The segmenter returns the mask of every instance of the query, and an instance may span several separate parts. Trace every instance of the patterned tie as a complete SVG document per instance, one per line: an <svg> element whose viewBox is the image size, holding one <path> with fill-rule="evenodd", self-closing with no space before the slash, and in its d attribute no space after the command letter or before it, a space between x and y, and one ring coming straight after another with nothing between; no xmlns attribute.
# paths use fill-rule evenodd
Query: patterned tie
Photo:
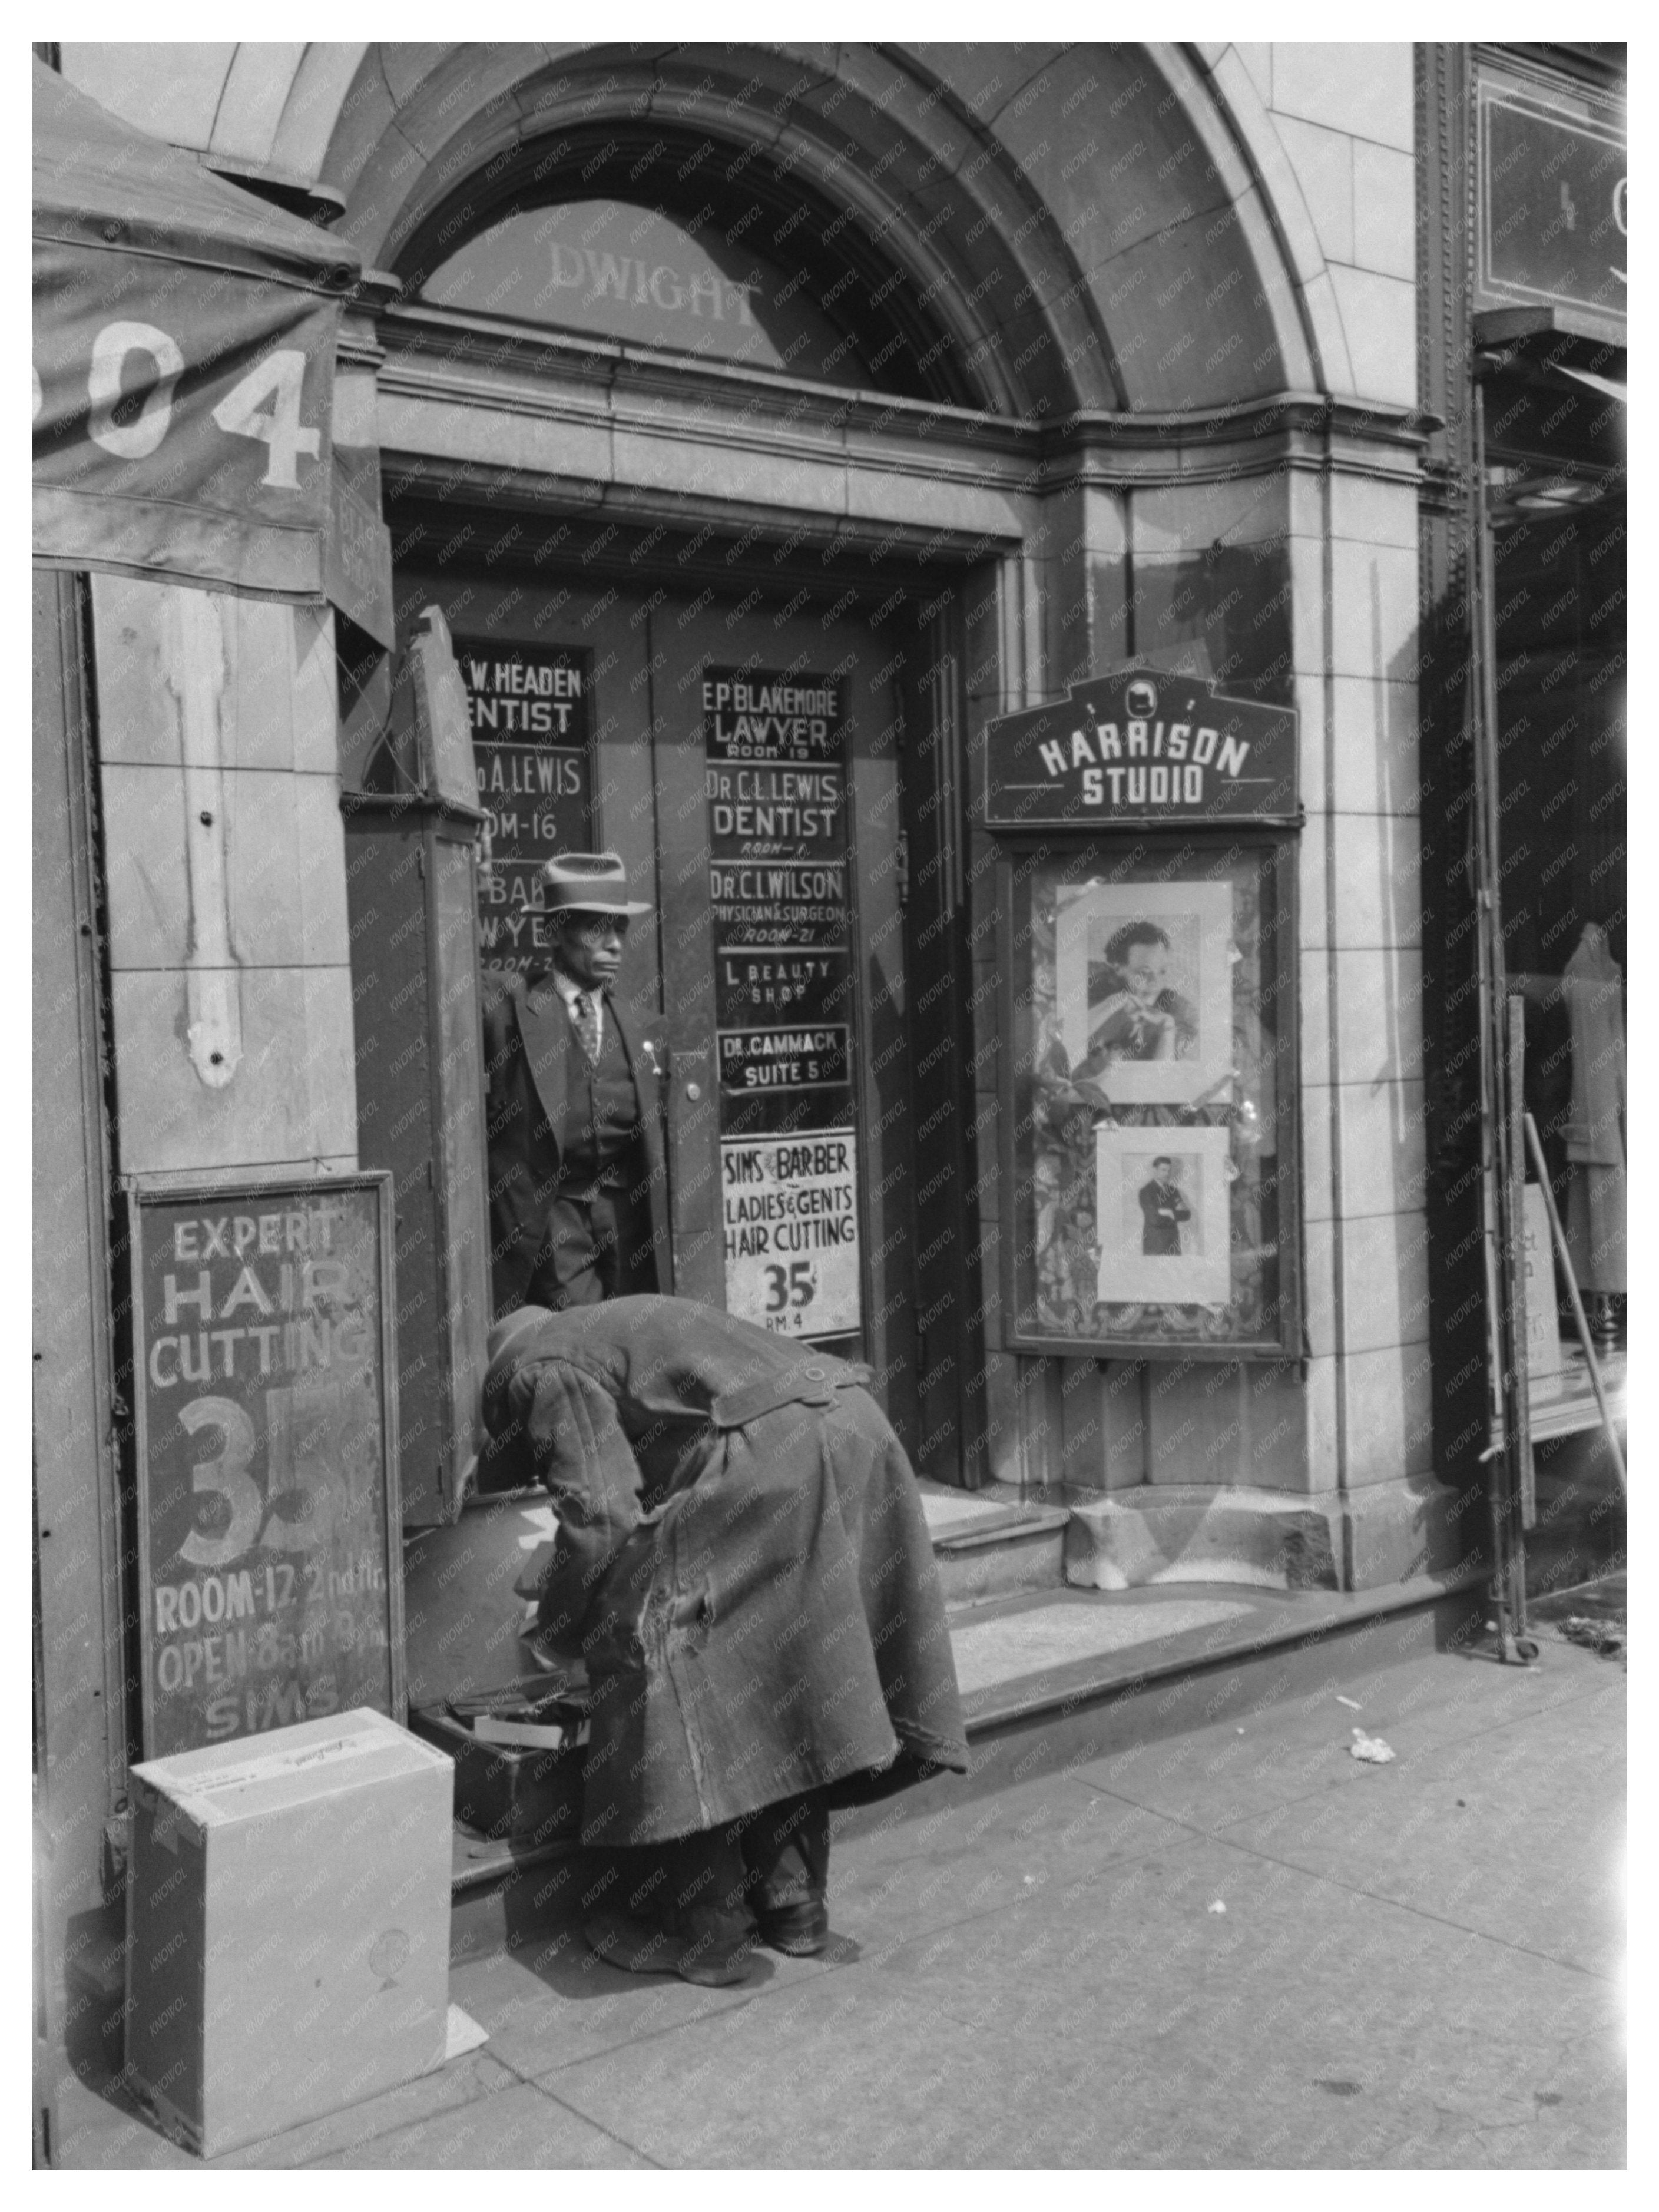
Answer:
<svg viewBox="0 0 1659 2212"><path fill-rule="evenodd" d="M601 1032L599 1013L595 996L579 990L574 996L574 1018L575 1029L586 1058L590 1066L596 1066L599 1057Z"/></svg>

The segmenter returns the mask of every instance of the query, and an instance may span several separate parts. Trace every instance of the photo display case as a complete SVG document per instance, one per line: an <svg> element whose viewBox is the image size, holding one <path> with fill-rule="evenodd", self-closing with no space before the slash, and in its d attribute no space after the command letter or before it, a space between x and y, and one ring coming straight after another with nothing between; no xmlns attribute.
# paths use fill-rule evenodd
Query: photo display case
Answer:
<svg viewBox="0 0 1659 2212"><path fill-rule="evenodd" d="M1294 836L1282 829L1231 827L1223 836L1173 830L1005 841L1001 855L1005 1056L1002 1100L1005 1188L1012 1201L1003 1238L1006 1342L1011 1350L1119 1357L1283 1358L1301 1352L1295 1097Z"/></svg>

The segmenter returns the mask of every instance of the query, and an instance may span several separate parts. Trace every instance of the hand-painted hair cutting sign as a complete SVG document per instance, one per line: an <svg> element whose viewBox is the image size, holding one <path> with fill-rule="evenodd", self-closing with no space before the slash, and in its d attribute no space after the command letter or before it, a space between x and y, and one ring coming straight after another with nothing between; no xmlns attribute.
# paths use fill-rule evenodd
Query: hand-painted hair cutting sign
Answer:
<svg viewBox="0 0 1659 2212"><path fill-rule="evenodd" d="M1066 699L989 723L983 824L992 830L1015 830L1060 823L1090 829L1116 822L1283 819L1296 813L1296 711L1225 696L1199 678L1133 668L1072 686Z"/></svg>

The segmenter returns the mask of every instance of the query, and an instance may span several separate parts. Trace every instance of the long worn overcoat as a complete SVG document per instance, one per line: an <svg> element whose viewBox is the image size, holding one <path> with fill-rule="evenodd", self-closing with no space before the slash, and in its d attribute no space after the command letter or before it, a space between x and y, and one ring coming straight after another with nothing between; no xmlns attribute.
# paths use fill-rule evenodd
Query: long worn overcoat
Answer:
<svg viewBox="0 0 1659 2212"><path fill-rule="evenodd" d="M967 1760L959 1698L943 1602L920 1494L902 1446L854 1367L691 1302L634 1296L527 1322L492 1364L483 1394L486 1425L552 1492L560 1528L539 1602L543 1626L565 1648L581 1650L598 1696L584 1777L583 1839L632 1845L703 1830L807 1789L836 1784L831 1802L858 1802Z"/></svg>
<svg viewBox="0 0 1659 2212"><path fill-rule="evenodd" d="M482 978L493 1296L497 1312L520 1304L528 1291L558 1179L562 1135L565 1126L570 1024L561 1000L552 995L539 1009L530 1003L525 979L514 970L490 967ZM606 992L605 1018L614 1024L635 1081L641 1115L642 1148L638 1175L646 1182L659 1289L672 1285L666 1184L660 1128L659 1083L647 1048L649 1027L629 1008Z"/></svg>

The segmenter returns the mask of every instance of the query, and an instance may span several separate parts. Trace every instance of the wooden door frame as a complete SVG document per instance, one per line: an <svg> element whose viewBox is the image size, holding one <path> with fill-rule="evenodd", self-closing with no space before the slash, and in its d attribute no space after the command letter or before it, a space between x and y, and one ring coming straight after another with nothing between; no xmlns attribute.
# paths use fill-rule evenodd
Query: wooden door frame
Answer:
<svg viewBox="0 0 1659 2212"><path fill-rule="evenodd" d="M950 599L931 617L927 652L907 665L903 812L908 866L905 952L910 994L912 1096L924 1102L941 1088L928 1082L931 1024L917 1018L938 1008L949 1041L939 1063L955 1072L956 1080L913 1124L918 1167L914 1210L917 1249L915 1262L918 1471L974 1489L989 1477L985 1446L988 1304L981 1285L979 1185L983 1170L997 1170L994 1142L981 1146L971 999L970 803L965 600L977 572L966 567L953 577Z"/></svg>
<svg viewBox="0 0 1659 2212"><path fill-rule="evenodd" d="M40 1848L35 1856L41 1985L36 1991L37 2125L44 2111L48 2153L55 2152L55 2086L67 2022L62 1974L69 1921L102 1905L110 1821L125 1806L129 1723L117 1422L127 1414L117 1395L110 1214L115 1164L105 1087L109 1051L102 972L104 911L98 841L90 626L84 577L39 569L33 576L35 915L33 935L36 1085L43 1079L42 1026L70 1065L50 1099L33 1101L33 1449L40 1613L36 1683Z"/></svg>
<svg viewBox="0 0 1659 2212"><path fill-rule="evenodd" d="M735 507L712 530L702 503L642 490L630 495L625 514L570 495L568 489L512 469L491 475L489 507L471 465L399 456L389 471L388 517L395 542L407 520L441 501L446 535L466 532L466 562L502 585L530 580L538 589L580 561L585 581L623 586L645 600L659 586L681 594L717 577L721 599L764 584L771 593L804 587L832 600L824 553L832 545L860 566L860 603L866 618L898 580L918 599L946 597L929 615L921 652L909 651L900 691L906 732L900 760L903 833L912 853L903 940L907 975L915 975L929 949L949 957L950 979L939 1000L950 1027L950 1047L939 1063L967 1071L975 1048L975 1024L966 1005L971 985L968 599L989 582L1000 604L1008 590L999 567L1024 570L1014 531L1005 544L940 527L926 540L877 519ZM939 1345L916 1344L916 1382L934 1367L948 1376L919 1441L945 1480L985 1480L991 1471L984 1448L988 1304L981 1277L977 1191L983 1173L995 1171L994 1148L978 1140L978 1075L963 1074L963 1113L950 1164L954 1215L951 1239L933 1254L918 1239L917 1313L938 1313ZM983 671L977 689L1002 683L1006 622L1000 612L990 627L997 666ZM938 718L948 703L953 727L939 743ZM406 556L424 574L434 557L422 550ZM556 558L535 557L550 534L559 543ZM582 545L609 538L599 555L584 560ZM947 680L935 673L946 651L954 665ZM944 848L943 863L930 867L929 843ZM678 559L688 541L699 548L694 562Z"/></svg>

